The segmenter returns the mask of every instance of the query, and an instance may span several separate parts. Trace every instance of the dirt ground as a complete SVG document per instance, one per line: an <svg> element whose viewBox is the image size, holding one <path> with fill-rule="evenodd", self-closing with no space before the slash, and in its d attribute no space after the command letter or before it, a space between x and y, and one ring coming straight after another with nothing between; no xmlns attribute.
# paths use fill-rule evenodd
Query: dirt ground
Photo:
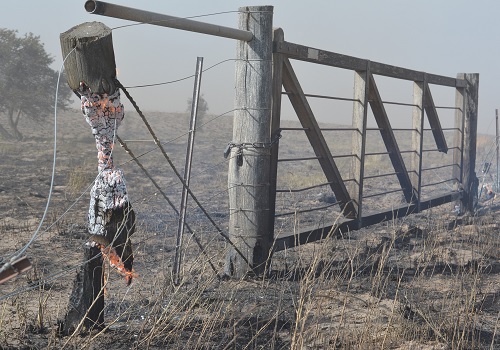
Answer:
<svg viewBox="0 0 500 350"><path fill-rule="evenodd" d="M59 132L55 180L46 217L36 238L25 253L33 265L31 270L0 286L0 349L297 349L499 349L500 285L500 199L481 201L476 215L455 215L450 203L403 219L379 224L357 231L343 233L342 239L331 239L274 254L268 278L251 278L236 280L221 279L225 254L230 247L191 202L187 220L205 249L203 255L188 233L185 240L181 286L172 285L171 271L175 247L176 215L141 170L120 147L116 146L115 161L124 170L128 188L138 220L138 228L133 238L137 277L129 288L121 276L109 268L105 312L106 330L89 334L58 335L58 322L64 318L77 269L81 265L84 245L88 240L86 225L89 189L97 170L96 153L92 138L79 112L65 114ZM0 142L0 259L6 261L18 250L24 247L36 231L48 201L53 155L51 129L41 126L24 133L28 139L21 143ZM227 165L221 153L232 135L229 119L217 118L198 133L192 189L221 228L227 230ZM180 187L151 141L139 123L131 117L119 133L174 203L178 206ZM183 168L186 137L178 138L188 128L177 122L183 116L151 113L174 163ZM277 231L335 220L334 211L319 216L299 216L277 221ZM282 198L278 209L285 210L290 204L307 206L324 200L315 193L304 197ZM304 145L296 142L297 153ZM287 147L285 152L295 153L294 149Z"/></svg>

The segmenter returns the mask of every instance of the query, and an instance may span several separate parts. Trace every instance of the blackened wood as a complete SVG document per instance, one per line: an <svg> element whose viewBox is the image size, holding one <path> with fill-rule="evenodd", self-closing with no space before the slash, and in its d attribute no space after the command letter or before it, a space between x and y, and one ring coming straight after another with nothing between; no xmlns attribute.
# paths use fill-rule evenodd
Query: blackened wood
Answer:
<svg viewBox="0 0 500 350"><path fill-rule="evenodd" d="M130 204L128 203L123 206L108 211L104 217L105 222L106 238L116 250L117 254L122 259L124 266L128 271L132 270L133 263L134 259L130 237L135 231L135 226L136 222L135 218L135 214Z"/></svg>
<svg viewBox="0 0 500 350"><path fill-rule="evenodd" d="M102 329L104 325L104 306L103 281L102 260L100 254L100 250L95 247L86 247L84 253L84 262L77 274L74 283L67 312L60 330L64 335L69 335L73 333L82 321L82 325L78 333L84 333L88 331Z"/></svg>
<svg viewBox="0 0 500 350"><path fill-rule="evenodd" d="M77 273L75 278L67 312L60 330L65 335L72 334L83 319L82 327L78 330L81 334L94 329L102 329L104 326L104 306L102 257L100 255L100 250L94 247L86 247L84 253L84 262L81 269ZM135 232L135 215L130 205L128 204L123 207L108 211L105 216L106 237L98 243L106 242L110 242L122 260L126 269L131 271L133 264L133 255L130 237Z"/></svg>
<svg viewBox="0 0 500 350"><path fill-rule="evenodd" d="M65 58L64 66L68 83L73 92L80 87L80 83L83 82L95 93L101 94L105 93L110 94L114 93L116 88L114 82L116 75L116 68L111 29L99 22L87 22L76 26L59 35L63 58Z"/></svg>

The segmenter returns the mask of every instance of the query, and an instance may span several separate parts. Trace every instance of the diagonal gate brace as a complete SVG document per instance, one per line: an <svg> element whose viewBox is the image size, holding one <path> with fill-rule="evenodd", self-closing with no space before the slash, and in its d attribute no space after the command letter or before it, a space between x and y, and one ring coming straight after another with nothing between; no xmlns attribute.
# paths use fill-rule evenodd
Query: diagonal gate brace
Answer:
<svg viewBox="0 0 500 350"><path fill-rule="evenodd" d="M408 173L402 157L386 112L374 79L373 74L369 73L369 102L384 143L395 171L407 203L410 203L417 198L414 193Z"/></svg>
<svg viewBox="0 0 500 350"><path fill-rule="evenodd" d="M315 153L318 158L323 171L339 203L344 215L349 218L356 218L357 213L334 160L318 124L297 78L289 59L283 59L283 86L288 95L292 105L303 127L311 145Z"/></svg>
<svg viewBox="0 0 500 350"><path fill-rule="evenodd" d="M424 108L428 118L429 124L431 128L437 147L440 152L447 153L448 147L446 141L440 122L434 102L429 88L429 84L425 83L424 94L425 92L425 99L424 97L425 104Z"/></svg>

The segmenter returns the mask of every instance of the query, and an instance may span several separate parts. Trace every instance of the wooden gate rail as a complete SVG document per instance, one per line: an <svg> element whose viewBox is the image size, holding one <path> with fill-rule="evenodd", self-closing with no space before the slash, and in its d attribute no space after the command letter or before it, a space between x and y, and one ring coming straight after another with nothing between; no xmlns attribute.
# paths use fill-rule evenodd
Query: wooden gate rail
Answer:
<svg viewBox="0 0 500 350"><path fill-rule="evenodd" d="M472 210L475 174L475 146L477 123L477 100L478 74L460 74L455 78L421 72L300 45L284 41L284 32L280 28L274 30L273 47L273 102L271 126L271 134L275 135L285 128L280 129L281 95L288 97L303 128L286 128L304 131L313 149L318 160L340 207L342 215L336 223L320 228L306 229L299 233L287 233L274 237L274 215L270 215L269 231L274 241L273 251L278 251L322 239L330 235L335 235L419 212L432 207L460 200L465 210ZM374 154L366 152L366 134L368 130L378 130L388 152L377 152L389 156L394 172L376 176L395 175L398 179L400 188L407 203L398 208L388 209L370 213L363 213L363 199L382 194L363 195L363 181L374 176L364 176L365 156ZM353 132L351 157L353 162L349 179L342 179L334 160L340 156L333 156L330 151L308 102L307 97L338 99L354 102L352 128L344 129ZM411 150L400 151L395 137L391 126L384 104L398 104L402 103L382 101L373 75L379 75L397 79L413 81L413 103L403 104L412 107L412 129L403 129L412 132ZM305 94L291 64L292 59L354 71L354 98L334 98L329 96ZM453 150L453 163L438 168L452 167L452 177L437 183L455 181L454 190L429 198L422 199L422 188L432 184L422 185L422 173L437 167L422 168L422 160L424 152L437 151L446 153ZM455 124L453 128L442 128L439 118L436 106L429 88L430 84L456 88L455 107L444 107L455 110ZM289 161L294 159L278 159L278 144L271 150L270 199L271 214L275 214L277 167L278 161ZM437 149L423 149L423 131L431 131ZM377 124L377 128L366 128L368 104ZM444 130L454 130L454 145L450 147L445 139ZM411 153L411 158L408 165L403 161L402 153ZM430 128L424 128L425 115L428 120Z"/></svg>

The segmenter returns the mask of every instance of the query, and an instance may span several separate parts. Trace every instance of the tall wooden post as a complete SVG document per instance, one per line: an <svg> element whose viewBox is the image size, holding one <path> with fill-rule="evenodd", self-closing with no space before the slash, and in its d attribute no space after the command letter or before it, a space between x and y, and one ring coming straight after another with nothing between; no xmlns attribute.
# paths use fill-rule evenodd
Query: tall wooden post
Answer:
<svg viewBox="0 0 500 350"><path fill-rule="evenodd" d="M471 74L459 74L458 77L466 80L464 108L464 127L463 131L464 135L463 154L463 166L462 170L463 178L462 182L464 194L462 200L462 205L465 211L470 212L474 211L474 202L477 198L477 194L479 182L475 171L477 132L478 108L478 98L479 74L475 73Z"/></svg>
<svg viewBox="0 0 500 350"><path fill-rule="evenodd" d="M424 77L424 81L419 82L415 81L413 84L413 98L412 121L412 144L411 165L410 179L412 184L413 190L416 195L417 211L420 211L422 172L422 159L423 147L424 127L425 107L426 103L425 98L425 90L427 87L426 74Z"/></svg>
<svg viewBox="0 0 500 350"><path fill-rule="evenodd" d="M120 267L129 284L133 275L132 265L133 257L129 236L135 231L135 217L128 199L123 172L113 166L112 150L117 129L124 117L123 106L120 101L120 95L115 85L116 73L114 54L110 28L98 22L80 24L61 34L60 39L67 77L70 88L81 97L82 111L95 139L98 152L98 174L90 194L89 221L89 243L85 249L83 264L75 280L67 313L61 331L66 334L78 329L84 331L104 327L104 305L102 263L99 249L109 255L117 254L121 260Z"/></svg>
<svg viewBox="0 0 500 350"><path fill-rule="evenodd" d="M278 168L279 146L281 115L281 102L283 86L283 75L284 55L280 53L273 53L273 61L272 92L271 134L272 140L275 141L270 150L270 162L269 213L269 239L274 241L274 230L275 223L276 201L277 178ZM284 31L280 28L273 28L273 39L274 45L279 46L283 44L284 40Z"/></svg>
<svg viewBox="0 0 500 350"><path fill-rule="evenodd" d="M363 199L363 188L365 161L366 134L367 122L368 104L369 86L368 82L370 70L369 61L367 63L366 70L362 71L356 71L354 77L354 97L352 121L353 130L351 145L352 143L352 154L355 155L352 159L350 171L350 177L356 180L349 184L349 194L353 200L353 204L356 209L358 227L361 227L362 223L363 207L362 203Z"/></svg>
<svg viewBox="0 0 500 350"><path fill-rule="evenodd" d="M252 270L259 274L265 270L272 242L270 238L269 215L269 171L271 142L270 131L272 80L272 28L273 6L240 7L239 29L251 31L255 37L250 42L238 41L237 46L235 108L232 145L228 179L230 215L229 226L229 237L239 251L232 247L226 258L225 273L230 276L240 278ZM239 256L238 251L245 256Z"/></svg>

